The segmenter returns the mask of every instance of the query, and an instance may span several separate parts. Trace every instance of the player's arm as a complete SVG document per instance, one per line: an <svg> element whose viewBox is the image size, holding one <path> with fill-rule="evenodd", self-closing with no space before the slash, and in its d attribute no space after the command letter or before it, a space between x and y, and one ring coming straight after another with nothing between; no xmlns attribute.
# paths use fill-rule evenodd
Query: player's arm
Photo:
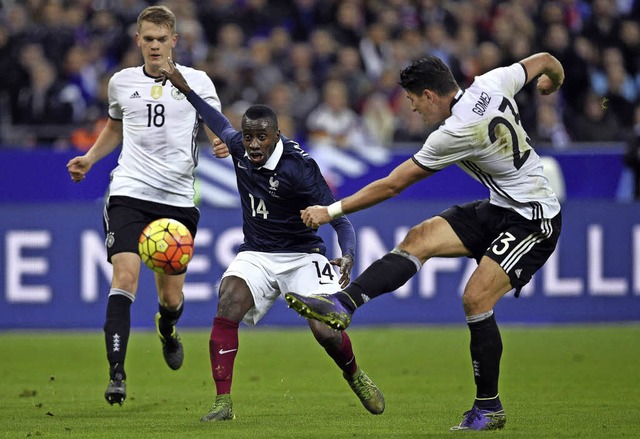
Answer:
<svg viewBox="0 0 640 439"><path fill-rule="evenodd" d="M433 172L418 166L411 158L398 166L387 176L371 183L354 194L343 199L329 206L311 206L302 211L301 216L306 225L310 227L317 227L345 214L356 212L378 204L399 194L405 189L413 184L430 176Z"/></svg>
<svg viewBox="0 0 640 439"><path fill-rule="evenodd" d="M537 84L537 88L540 94L547 95L557 91L563 83L565 77L563 67L557 58L546 52L541 52L530 56L520 61L527 73L527 83L538 77Z"/></svg>
<svg viewBox="0 0 640 439"><path fill-rule="evenodd" d="M80 182L85 178L86 174L96 162L108 155L117 147L121 144L123 137L123 128L122 121L109 118L105 126L101 132L93 146L89 149L85 155L75 157L67 163L67 168L74 182Z"/></svg>
<svg viewBox="0 0 640 439"><path fill-rule="evenodd" d="M345 288L350 282L350 275L354 265L355 256L356 238L355 231L352 224L345 216L335 219L330 222L337 235L339 245L341 250L342 256L338 258L330 260L331 264L339 267L339 272L341 276L339 282L342 288Z"/></svg>
<svg viewBox="0 0 640 439"><path fill-rule="evenodd" d="M339 267L340 278L339 281L341 288L346 288L350 282L350 275L354 265L356 246L356 238L355 231L352 224L346 217L342 216L331 221L330 223L337 235L338 244L341 250L341 256L334 259L330 260L331 264ZM307 194L309 203L312 204L330 204L336 201L334 196L322 174L317 164L313 159L309 158L299 180L296 185L299 191Z"/></svg>

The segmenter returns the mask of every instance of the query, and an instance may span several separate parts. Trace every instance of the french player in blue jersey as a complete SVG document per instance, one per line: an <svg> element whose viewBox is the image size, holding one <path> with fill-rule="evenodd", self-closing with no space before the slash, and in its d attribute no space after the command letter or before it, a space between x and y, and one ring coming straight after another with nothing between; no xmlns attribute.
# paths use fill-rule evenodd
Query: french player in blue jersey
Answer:
<svg viewBox="0 0 640 439"><path fill-rule="evenodd" d="M297 144L280 133L277 116L269 106L253 105L243 114L241 131L237 131L223 115L193 91L173 62L169 59L169 68L161 70L163 85L167 80L187 97L207 125L227 147L233 160L242 208L244 240L236 257L222 276L216 316L213 323L209 345L212 374L216 385L217 397L212 407L201 421L231 420L235 417L230 396L234 362L238 349L238 331L240 320L252 326L261 319L283 292L294 290L308 295L320 291L328 293L348 286L355 253L355 232L348 218L341 217L329 222L336 231L343 256L330 261L325 255L326 247L316 230L305 225L299 212L310 205L335 203L335 199L316 163ZM383 394L357 364L349 337L345 331L336 331L321 322L310 320L308 325L316 339L342 371L343 375L366 409L374 414L383 413L385 406ZM339 267L340 278L334 271L331 265Z"/></svg>

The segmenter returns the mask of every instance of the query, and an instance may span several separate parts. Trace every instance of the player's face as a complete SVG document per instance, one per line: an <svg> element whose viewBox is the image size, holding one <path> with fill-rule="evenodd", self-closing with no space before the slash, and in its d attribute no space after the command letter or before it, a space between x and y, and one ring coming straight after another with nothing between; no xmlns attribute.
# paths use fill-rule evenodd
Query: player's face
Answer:
<svg viewBox="0 0 640 439"><path fill-rule="evenodd" d="M443 119L441 115L438 112L434 100L435 94L427 90L420 94L415 94L407 90L406 95L411 103L411 109L413 112L417 112L421 115L424 122L429 126L440 123Z"/></svg>
<svg viewBox="0 0 640 439"><path fill-rule="evenodd" d="M257 167L263 166L271 156L279 139L280 132L273 125L268 119L257 119L255 120L244 118L242 124L243 145L253 165Z"/></svg>
<svg viewBox="0 0 640 439"><path fill-rule="evenodd" d="M155 76L160 76L160 67L168 68L168 64L167 60L172 56L172 50L175 46L177 41L177 35L172 33L170 28L166 26L162 26L148 21L142 21L139 31L136 35L136 43L141 50L144 61L146 72Z"/></svg>

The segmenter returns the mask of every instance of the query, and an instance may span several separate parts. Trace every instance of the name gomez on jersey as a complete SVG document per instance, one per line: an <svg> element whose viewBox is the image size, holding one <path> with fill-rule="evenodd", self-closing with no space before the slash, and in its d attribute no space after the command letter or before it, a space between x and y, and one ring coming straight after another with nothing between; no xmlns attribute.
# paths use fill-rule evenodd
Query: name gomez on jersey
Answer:
<svg viewBox="0 0 640 439"><path fill-rule="evenodd" d="M452 108L452 115L435 131L427 138L422 148L414 156L414 160L423 167L437 171L451 164L455 164L490 190L490 202L495 205L510 209L529 219L553 218L560 210L560 204L545 174L539 157L530 144L530 140L522 126L514 96L526 83L526 72L522 64L516 63L508 67L498 68L478 77L467 90L459 92Z"/></svg>

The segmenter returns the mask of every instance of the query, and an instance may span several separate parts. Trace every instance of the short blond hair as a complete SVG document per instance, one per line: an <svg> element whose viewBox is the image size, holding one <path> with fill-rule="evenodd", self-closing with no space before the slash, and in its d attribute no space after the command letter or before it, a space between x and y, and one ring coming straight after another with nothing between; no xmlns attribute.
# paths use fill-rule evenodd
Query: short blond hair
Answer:
<svg viewBox="0 0 640 439"><path fill-rule="evenodd" d="M174 35L176 32L176 18L173 12L165 6L161 5L154 6L150 6L144 9L138 16L137 23L138 31L140 31L142 22L147 21L160 26L165 26L169 28Z"/></svg>

